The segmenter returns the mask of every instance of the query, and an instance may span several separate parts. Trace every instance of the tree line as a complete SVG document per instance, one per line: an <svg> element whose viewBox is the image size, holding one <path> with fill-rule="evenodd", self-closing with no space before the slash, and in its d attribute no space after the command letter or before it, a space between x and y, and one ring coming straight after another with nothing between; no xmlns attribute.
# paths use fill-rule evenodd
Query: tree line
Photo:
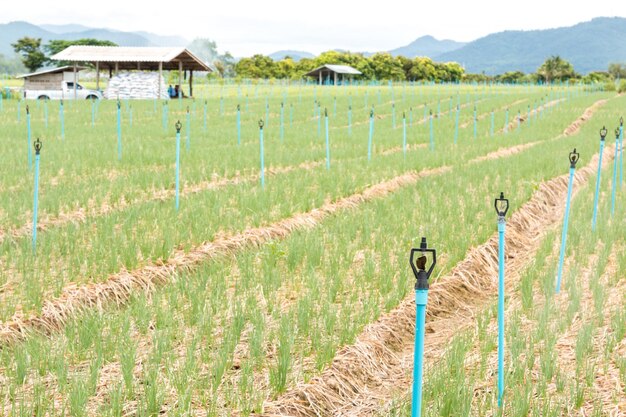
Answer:
<svg viewBox="0 0 626 417"><path fill-rule="evenodd" d="M332 51L327 51L314 58L303 58L296 62L290 56L275 62L271 57L258 54L248 58L242 58L234 65L234 72L238 78L265 78L302 79L307 72L326 64L348 65L363 73L358 79L373 80L411 81L424 80L430 80L438 82L452 82L461 81L465 70L456 62L444 63L435 62L429 58L425 57L408 58L403 56L394 56L386 52L377 53L367 57L359 53Z"/></svg>
<svg viewBox="0 0 626 417"><path fill-rule="evenodd" d="M626 63L611 63L606 71L593 72L583 76L576 73L572 64L558 55L548 57L535 73L524 73L520 71L513 71L493 76L482 74L469 74L456 62L440 63L426 57L409 58L402 56L394 56L386 52L382 52L367 56L361 53L334 51L327 51L314 58L303 58L297 61L289 57L276 61L268 56L257 54L248 58L242 58L236 62L230 53L218 54L215 42L205 38L198 38L189 45L189 49L214 68L215 72L208 76L244 79L287 79L298 80L304 78L305 74L316 68L326 64L348 65L362 72L361 80L461 82L543 83L568 82L605 83L607 89L615 89L614 80L622 80L626 90ZM23 37L12 45L16 53L20 54L23 65L32 72L51 62L49 57L73 45L118 46L112 41L95 39L63 40L52 40L43 46L41 38ZM67 63L56 63L63 66Z"/></svg>

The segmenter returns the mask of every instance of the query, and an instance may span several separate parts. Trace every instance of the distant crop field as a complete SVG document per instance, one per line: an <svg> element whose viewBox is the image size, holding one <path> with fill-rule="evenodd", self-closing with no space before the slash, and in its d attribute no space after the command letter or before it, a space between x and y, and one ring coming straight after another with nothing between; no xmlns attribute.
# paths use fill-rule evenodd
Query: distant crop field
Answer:
<svg viewBox="0 0 626 417"><path fill-rule="evenodd" d="M241 83L197 86L193 100L118 102L2 100L0 114L0 416L311 415L410 416L415 307L409 253L425 235L439 259L432 279L426 320L423 416L626 415L626 260L624 187L614 132L626 103L626 98L584 86L386 84L379 86L325 86ZM497 221L492 201L503 191L511 203L507 236L505 392L502 408L497 405L496 372ZM567 188L568 154L575 148L579 152L561 294L555 295L554 286ZM599 187L597 229L590 231L600 144L598 131L605 125L608 131ZM40 138L36 241L34 235L35 140ZM176 121L180 129L177 160Z"/></svg>

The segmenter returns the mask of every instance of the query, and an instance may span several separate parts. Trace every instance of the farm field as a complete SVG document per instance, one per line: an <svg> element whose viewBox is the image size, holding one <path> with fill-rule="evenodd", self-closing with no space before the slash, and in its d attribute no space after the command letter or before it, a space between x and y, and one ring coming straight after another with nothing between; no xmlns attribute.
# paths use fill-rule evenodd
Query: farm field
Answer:
<svg viewBox="0 0 626 417"><path fill-rule="evenodd" d="M324 87L297 85L198 85L195 100L121 101L119 140L116 101L64 102L62 115L59 102L3 100L0 117L0 415L145 416L410 415L415 306L408 254L425 235L438 254L427 314L423 413L430 416L626 415L626 259L624 189L619 174L614 178L615 130L626 103L626 97L581 86L419 85ZM511 203L507 235L506 384L503 408L497 406L497 257L495 199L502 190ZM575 147L580 154L571 212L562 292L553 294L567 187L568 155ZM29 149L36 138L41 140L36 247L33 251L34 168L29 168ZM600 142L598 132L605 125L608 131L603 157L597 229L590 230ZM176 121L180 121L180 208L175 205ZM31 138L28 142L26 105L30 112ZM263 119L263 144L261 149L259 121ZM612 214L612 187L618 181Z"/></svg>

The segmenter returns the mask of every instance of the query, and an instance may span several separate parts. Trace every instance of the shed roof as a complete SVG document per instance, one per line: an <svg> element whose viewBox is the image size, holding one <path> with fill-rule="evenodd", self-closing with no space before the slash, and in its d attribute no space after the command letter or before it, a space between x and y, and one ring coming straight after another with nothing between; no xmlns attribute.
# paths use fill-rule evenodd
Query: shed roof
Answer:
<svg viewBox="0 0 626 417"><path fill-rule="evenodd" d="M127 47L105 46L87 46L73 45L52 56L52 60L75 62L101 63L100 67L114 68L116 62L119 69L126 69L157 70L160 62L165 70L177 70L180 61L183 65L183 69L188 70L211 71L210 67L184 47Z"/></svg>
<svg viewBox="0 0 626 417"><path fill-rule="evenodd" d="M62 66L59 67L47 69L40 71L27 74L20 75L15 78L28 78L42 75L60 73L69 72L73 71L73 66ZM78 66L77 71L86 69L86 67Z"/></svg>
<svg viewBox="0 0 626 417"><path fill-rule="evenodd" d="M326 64L315 69L307 73L306 75L311 76L318 76L320 71L327 70L340 74L353 75L361 75L362 73L354 68L350 66L346 65L340 65Z"/></svg>

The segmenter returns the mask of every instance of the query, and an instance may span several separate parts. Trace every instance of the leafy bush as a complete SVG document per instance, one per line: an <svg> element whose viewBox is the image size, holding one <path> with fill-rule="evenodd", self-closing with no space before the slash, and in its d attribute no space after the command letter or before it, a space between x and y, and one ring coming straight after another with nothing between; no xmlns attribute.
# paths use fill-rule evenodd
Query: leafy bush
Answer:
<svg viewBox="0 0 626 417"><path fill-rule="evenodd" d="M618 90L618 93L622 93L626 92L626 80L621 80L619 84Z"/></svg>
<svg viewBox="0 0 626 417"><path fill-rule="evenodd" d="M615 91L616 89L615 83L612 81L607 81L604 85L604 91Z"/></svg>

